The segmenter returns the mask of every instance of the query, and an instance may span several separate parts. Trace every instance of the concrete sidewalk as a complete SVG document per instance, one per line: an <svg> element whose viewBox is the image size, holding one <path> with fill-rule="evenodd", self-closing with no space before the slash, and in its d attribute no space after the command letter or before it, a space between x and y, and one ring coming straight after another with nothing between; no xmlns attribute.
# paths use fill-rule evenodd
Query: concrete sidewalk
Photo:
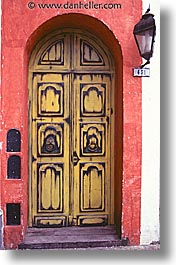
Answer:
<svg viewBox="0 0 176 265"><path fill-rule="evenodd" d="M105 248L103 249L110 250L118 250L122 251L120 250L127 251L140 250L144 251L142 250L151 251L156 251L160 250L160 244L151 244L153 245L148 245L132 246L121 246L117 247Z"/></svg>
<svg viewBox="0 0 176 265"><path fill-rule="evenodd" d="M90 250L94 251L98 250L117 251L159 251L160 249L160 243L156 243L156 244L145 245L135 246L125 246L109 247L104 247L88 248L83 248L67 249L62 249L65 250Z"/></svg>

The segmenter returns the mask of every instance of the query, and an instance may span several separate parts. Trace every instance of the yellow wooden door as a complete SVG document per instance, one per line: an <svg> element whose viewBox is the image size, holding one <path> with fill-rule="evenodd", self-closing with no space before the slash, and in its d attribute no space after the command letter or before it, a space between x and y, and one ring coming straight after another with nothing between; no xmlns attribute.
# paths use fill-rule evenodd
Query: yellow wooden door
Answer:
<svg viewBox="0 0 176 265"><path fill-rule="evenodd" d="M30 196L30 215L29 226L46 227L76 225L102 225L113 224L114 220L113 215L113 205L112 150L112 115L113 111L112 100L113 88L112 75L107 66L105 55L94 41L90 43L89 38L75 32L67 32L59 38L59 37L46 47L38 57L37 62L31 70L29 85L31 86L30 94L31 114L30 124L31 130L30 141L31 139L30 158L31 167Z"/></svg>
<svg viewBox="0 0 176 265"><path fill-rule="evenodd" d="M69 75L63 75L55 73L36 73L33 77L33 86L32 131L32 203L33 225L43 226L48 225L66 225L66 218L69 213L69 167L70 169L69 160L69 146L68 142L70 133L70 127L67 121L70 112L69 91L69 79Z"/></svg>
<svg viewBox="0 0 176 265"><path fill-rule="evenodd" d="M73 218L74 218L73 223L80 225L100 224L103 225L108 224L108 218L110 224L110 185L111 181L110 170L110 117L111 113L110 102L110 76L101 74L74 74L74 93L73 110L74 108L73 117L74 122L73 133L73 153L74 169L73 173L74 177Z"/></svg>

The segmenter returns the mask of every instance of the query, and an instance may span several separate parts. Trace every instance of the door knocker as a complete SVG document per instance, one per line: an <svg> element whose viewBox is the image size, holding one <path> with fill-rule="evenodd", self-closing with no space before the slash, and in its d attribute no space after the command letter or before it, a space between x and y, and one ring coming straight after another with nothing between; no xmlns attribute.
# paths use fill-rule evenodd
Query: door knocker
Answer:
<svg viewBox="0 0 176 265"><path fill-rule="evenodd" d="M57 153L59 151L58 144L56 138L56 136L52 134L50 134L44 139L44 143L42 148L42 152L47 153Z"/></svg>

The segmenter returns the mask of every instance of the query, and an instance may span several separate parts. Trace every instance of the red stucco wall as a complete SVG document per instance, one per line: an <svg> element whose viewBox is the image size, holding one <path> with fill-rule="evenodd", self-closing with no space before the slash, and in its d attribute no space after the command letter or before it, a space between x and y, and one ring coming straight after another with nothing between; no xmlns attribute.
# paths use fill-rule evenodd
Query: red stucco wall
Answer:
<svg viewBox="0 0 176 265"><path fill-rule="evenodd" d="M49 8L41 9L36 5L39 3L52 3L55 1L45 0L35 0L35 7L32 9L28 8L28 0L21 1L17 0L8 1L2 0L2 52L1 103L1 124L2 128L0 137L2 142L1 159L1 194L0 207L4 213L4 239L6 248L16 248L23 238L28 222L28 117L28 105L27 64L29 55L31 50L34 46L37 39L42 32L39 31L41 25L52 18L62 14L75 13L85 14L95 18L103 22L107 28L111 31L120 43L123 57L123 160L122 203L122 221L121 225L122 237L128 237L131 245L139 244L140 230L140 209L141 187L141 152L142 154L141 117L142 113L141 106L141 79L132 77L132 68L140 65L140 59L134 39L133 34L133 28L140 18L142 11L142 5L141 0L136 0L132 1L126 0L116 1L117 2L121 3L121 9L69 9L63 9ZM12 128L16 128L20 130L21 134L21 151L19 154L21 157L21 174L22 178L19 180L7 180L7 160L10 154L6 152L6 139L7 131ZM21 203L21 226L6 226L6 203ZM101 0L96 0L96 3L109 3L115 1ZM78 1L70 0L70 3L78 3ZM67 1L60 0L59 3L67 3ZM102 32L97 30L100 34L104 34ZM80 20L80 28L82 23ZM82 1L83 3L89 1Z"/></svg>

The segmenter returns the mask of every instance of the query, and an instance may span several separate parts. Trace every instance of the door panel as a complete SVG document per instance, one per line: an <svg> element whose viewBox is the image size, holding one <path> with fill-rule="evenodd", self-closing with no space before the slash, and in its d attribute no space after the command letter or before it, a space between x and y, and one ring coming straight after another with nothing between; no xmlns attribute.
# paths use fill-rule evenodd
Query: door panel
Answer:
<svg viewBox="0 0 176 265"><path fill-rule="evenodd" d="M75 51L76 56L73 56L73 65L74 69L79 71L82 70L87 71L85 70L90 70L90 72L98 70L109 70L109 59L107 55L101 47L101 44L96 42L95 38L88 37L84 35L80 34L74 34L73 37L73 47Z"/></svg>
<svg viewBox="0 0 176 265"><path fill-rule="evenodd" d="M78 162L74 167L74 217L78 222L79 225L99 224L109 224L111 219L110 198L110 185L111 181L110 170L110 111L110 89L111 85L110 76L101 74L83 74L85 75L75 74L74 77L74 110L74 149L79 158Z"/></svg>
<svg viewBox="0 0 176 265"><path fill-rule="evenodd" d="M95 163L91 162L93 163L81 163L80 168L80 187L81 193L80 208L81 212L94 211L103 211L105 206L104 204L105 198L105 169L105 164L103 163Z"/></svg>
<svg viewBox="0 0 176 265"><path fill-rule="evenodd" d="M56 33L51 34L49 39L46 37L39 42L39 50L36 55L35 57L30 60L30 66L34 66L35 70L40 70L42 71L47 69L50 70L56 70L58 71L69 70L71 66L70 55L71 57L70 51L71 53L70 46L70 41L71 35L67 33L62 34L58 34L58 32L54 32ZM33 60L35 58L34 62Z"/></svg>
<svg viewBox="0 0 176 265"><path fill-rule="evenodd" d="M49 225L54 226L59 225L66 225L67 219L69 212L69 162L70 147L68 143L69 141L70 127L67 121L69 118L70 113L69 90L69 74L60 75L62 74L47 73L45 74L34 73L33 77L32 114L32 165L33 176L32 181L32 197L33 225L42 226Z"/></svg>
<svg viewBox="0 0 176 265"><path fill-rule="evenodd" d="M63 180L63 164L50 164L52 163L45 164L39 163L38 166L38 183L37 183L39 188L38 191L38 197L39 201L38 210L40 212L47 212L48 210L51 212L58 211L62 212L63 210L63 186L62 188Z"/></svg>

